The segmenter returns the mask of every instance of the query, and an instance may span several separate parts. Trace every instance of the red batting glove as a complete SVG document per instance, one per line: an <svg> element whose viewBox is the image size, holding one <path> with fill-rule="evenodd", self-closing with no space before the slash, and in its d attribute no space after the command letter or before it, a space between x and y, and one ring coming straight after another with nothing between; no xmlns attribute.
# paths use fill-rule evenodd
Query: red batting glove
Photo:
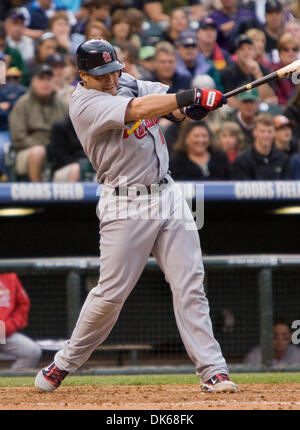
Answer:
<svg viewBox="0 0 300 430"><path fill-rule="evenodd" d="M195 91L195 95L194 104L202 107L210 111L215 109L221 107L222 105L227 103L226 97L223 94L223 93L217 90L213 90L201 89L196 88Z"/></svg>

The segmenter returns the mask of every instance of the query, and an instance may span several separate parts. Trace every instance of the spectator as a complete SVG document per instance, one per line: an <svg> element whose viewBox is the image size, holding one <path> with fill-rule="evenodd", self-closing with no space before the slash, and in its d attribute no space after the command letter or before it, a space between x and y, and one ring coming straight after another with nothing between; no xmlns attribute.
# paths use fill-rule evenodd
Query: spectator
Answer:
<svg viewBox="0 0 300 430"><path fill-rule="evenodd" d="M58 51L58 44L55 35L51 32L45 32L39 39L36 43L36 48L35 55L32 61L29 65L30 71L32 76L38 68L44 63L45 63L48 57Z"/></svg>
<svg viewBox="0 0 300 430"><path fill-rule="evenodd" d="M57 9L54 0L32 0L29 4L22 7L22 12L25 18L25 24L26 28L24 32L25 35L34 39L39 39L43 33L48 27L48 21L54 14ZM75 24L75 21L72 23Z"/></svg>
<svg viewBox="0 0 300 430"><path fill-rule="evenodd" d="M145 46L149 44L149 39L144 30L144 23L146 23L146 16L142 11L132 7L126 10L126 15L129 20L132 32L134 34L137 36L140 46Z"/></svg>
<svg viewBox="0 0 300 430"><path fill-rule="evenodd" d="M168 27L164 30L160 38L163 41L167 41L175 46L176 42L177 42L179 37L182 32L189 29L189 21L188 16L186 12L183 8L174 8L170 13L170 19Z"/></svg>
<svg viewBox="0 0 300 430"><path fill-rule="evenodd" d="M64 71L66 64L65 57L59 53L55 53L47 57L47 62L53 70L54 89L59 97L66 105L68 107L71 96L75 88L75 86L66 81L66 77Z"/></svg>
<svg viewBox="0 0 300 430"><path fill-rule="evenodd" d="M73 56L66 56L65 59L65 65L63 71L64 78L65 82L74 86L76 86L77 83L79 79L76 61Z"/></svg>
<svg viewBox="0 0 300 430"><path fill-rule="evenodd" d="M290 156L294 154L299 152L299 146L297 141L293 137L292 130L295 125L294 121L290 120L283 115L277 115L274 117L275 129L275 136L274 143L277 149L281 150Z"/></svg>
<svg viewBox="0 0 300 430"><path fill-rule="evenodd" d="M259 64L264 66L270 69L272 67L267 55L265 48L266 48L266 37L265 33L261 30L256 28L252 28L254 29L249 29L245 34L247 37L253 41L255 52L254 60Z"/></svg>
<svg viewBox="0 0 300 430"><path fill-rule="evenodd" d="M89 7L89 13L90 11L89 19L92 21L99 21L103 23L107 28L110 28L111 22L110 16L111 10L111 4L110 0L91 0Z"/></svg>
<svg viewBox="0 0 300 430"><path fill-rule="evenodd" d="M208 16L216 22L218 29L218 42L221 48L231 52L234 47L234 41L238 35L250 28L255 27L259 25L254 13L248 9L244 8L238 6L238 0L221 0L221 9L215 11ZM243 28L240 27L243 25Z"/></svg>
<svg viewBox="0 0 300 430"><path fill-rule="evenodd" d="M50 137L49 151L48 151L54 173L53 180L55 182L76 182L80 180L80 160L87 160L86 156L80 143L77 136L69 116L68 114L65 118L55 123L54 124L51 130Z"/></svg>
<svg viewBox="0 0 300 430"><path fill-rule="evenodd" d="M66 112L65 106L55 93L54 86L53 71L49 65L43 64L36 72L32 80L30 90L17 101L9 116L9 127L12 139L12 144L16 151L16 161L15 170L18 175L28 175L30 181L35 182L40 182L42 178L43 169L46 158L46 149L49 142L50 131L53 124L63 117Z"/></svg>
<svg viewBox="0 0 300 430"><path fill-rule="evenodd" d="M292 35L293 35L296 40L300 40L300 21L296 19L289 19L289 20L285 22L284 28L284 32L282 33L288 33ZM300 59L300 52L298 52L298 59Z"/></svg>
<svg viewBox="0 0 300 430"><path fill-rule="evenodd" d="M233 163L235 159L240 152L245 146L243 135L239 126L237 123L230 121L226 121L222 123L222 127L218 134L218 142L220 147L225 153L230 163Z"/></svg>
<svg viewBox="0 0 300 430"><path fill-rule="evenodd" d="M29 84L29 73L28 68L22 57L20 53L17 49L9 47L8 42L7 44L6 38L7 34L3 23L0 22L0 57L3 52L6 55L5 60L8 67L15 67L19 69L22 73L22 84L26 86Z"/></svg>
<svg viewBox="0 0 300 430"><path fill-rule="evenodd" d="M300 47L300 42L292 35L288 33L284 33L280 38L277 46L278 47L280 62L272 67L275 71L291 63L297 59ZM293 95L295 88L295 86L290 78L283 78L285 79L276 80L275 84L276 92L278 99L278 104L285 106Z"/></svg>
<svg viewBox="0 0 300 430"><path fill-rule="evenodd" d="M300 365L300 348L295 346L291 344L291 340L292 336L290 326L285 320L281 319L276 319L273 325L273 359L271 365L273 367L279 367L281 368L290 365ZM245 358L244 363L249 366L261 366L262 364L261 347L258 345L249 352Z"/></svg>
<svg viewBox="0 0 300 430"><path fill-rule="evenodd" d="M176 52L174 47L168 42L163 42L158 43L155 48L155 55L154 72L153 81L157 81L169 85L169 93L175 93L184 89L189 89L190 85L190 77L186 74L182 74L176 70Z"/></svg>
<svg viewBox="0 0 300 430"><path fill-rule="evenodd" d="M296 154L294 154L291 159L291 178L294 180L300 180L300 154L298 153Z"/></svg>
<svg viewBox="0 0 300 430"><path fill-rule="evenodd" d="M137 35L133 35L130 20L125 11L121 9L117 9L113 14L111 20L111 34L110 43L115 46L121 47L124 43L129 42L135 43L139 50L140 47L140 41Z"/></svg>
<svg viewBox="0 0 300 430"><path fill-rule="evenodd" d="M14 67L7 69L6 76L6 85L0 86L0 131L8 131L8 116L15 103L19 97L26 93L27 88L20 84L22 75L21 71Z"/></svg>
<svg viewBox="0 0 300 430"><path fill-rule="evenodd" d="M139 50L136 45L130 42L129 42L122 44L122 62L124 63L125 67L123 71L130 74L136 78L141 79L142 75L141 77L138 66L139 56Z"/></svg>
<svg viewBox="0 0 300 430"><path fill-rule="evenodd" d="M289 157L283 152L277 149L273 144L275 133L274 118L269 114L259 114L255 120L255 127L253 131L254 140L253 145L242 152L237 156L233 164L234 170L234 178L238 180L281 180L290 178L290 174Z"/></svg>
<svg viewBox="0 0 300 430"><path fill-rule="evenodd" d="M171 157L170 162L170 169L172 173L172 177L176 180L192 180L196 181L211 180L222 180L229 179L229 163L226 154L221 150L216 148L213 141L213 136L207 125L203 122L188 121L183 127L180 133L179 138L174 147L174 153Z"/></svg>
<svg viewBox="0 0 300 430"><path fill-rule="evenodd" d="M140 75L142 80L147 80L151 81L153 78L154 69L155 65L154 63L155 57L155 48L152 46L143 46L139 51L139 62L137 66Z"/></svg>
<svg viewBox="0 0 300 430"><path fill-rule="evenodd" d="M195 33L190 31L185 31L181 33L178 41L177 56L177 64L176 68L177 72L189 76L191 81L196 75L203 75L207 74L213 79L216 87L219 91L223 91L223 86L222 86L220 73L214 66L213 62L205 58L202 53L198 49L198 41L197 37Z"/></svg>
<svg viewBox="0 0 300 430"><path fill-rule="evenodd" d="M91 18L91 13L92 1L90 0L82 0L81 3L80 7L76 15L77 22L76 23L72 28L72 33L77 35L78 36L83 36L84 34L86 25L88 24L90 20L95 21L95 20ZM107 24L106 27L108 28Z"/></svg>
<svg viewBox="0 0 300 430"><path fill-rule="evenodd" d="M66 11L60 10L55 13L48 21L48 30L53 33L56 39L58 47L58 51L65 54L77 51L76 50L77 46L72 47L72 41L70 36L71 34L71 28Z"/></svg>
<svg viewBox="0 0 300 430"><path fill-rule="evenodd" d="M286 107L283 112L284 115L295 122L295 127L293 130L293 135L298 141L299 143L300 137L300 123L299 119L300 115L300 84L298 84L296 88L296 92L293 98L291 99Z"/></svg>
<svg viewBox="0 0 300 430"><path fill-rule="evenodd" d="M6 344L0 344L0 360L4 360L13 361L12 370L19 371L34 368L39 360L41 355L41 349L34 341L20 332L28 325L28 315L30 307L30 300L23 287L18 277L15 273L2 273L0 276L0 320L5 322L5 328Z"/></svg>
<svg viewBox="0 0 300 430"><path fill-rule="evenodd" d="M245 35L240 35L235 42L235 51L237 59L238 60L221 71L221 77L225 93L244 84L260 78L271 72L264 65L260 65L254 60L255 56L255 50L253 41ZM268 103L277 101L274 90L269 83L258 87L260 99ZM238 107L238 102L236 97L231 97L228 101L229 106Z"/></svg>
<svg viewBox="0 0 300 430"><path fill-rule="evenodd" d="M269 59L272 63L276 64L279 60L277 45L280 38L283 33L284 23L284 12L282 4L279 0L267 0L265 7L265 16L266 20L265 24L266 44L266 51L269 55Z"/></svg>
<svg viewBox="0 0 300 430"><path fill-rule="evenodd" d="M6 73L6 85L0 86L0 175L3 175L2 180L7 179L9 173L5 161L5 155L9 148L11 139L10 137L8 121L9 114L18 98L27 92L27 88L20 84L22 73L16 68L9 68Z"/></svg>
<svg viewBox="0 0 300 430"><path fill-rule="evenodd" d="M143 11L146 15L150 21L159 22L157 23L164 22L169 22L170 17L168 16L170 15L165 14L163 10L162 1L152 0L134 0L133 3L133 7L142 10L143 7Z"/></svg>
<svg viewBox="0 0 300 430"><path fill-rule="evenodd" d="M29 37L24 35L25 25L24 27L25 18L21 10L22 9L12 9L8 14L5 20L6 37L6 41L9 47L12 48L17 49L25 62L28 63L33 59L34 53L34 44L33 39Z"/></svg>
<svg viewBox="0 0 300 430"><path fill-rule="evenodd" d="M198 43L198 47L200 51L205 57L213 62L216 69L221 70L225 67L232 62L231 57L228 51L221 49L217 42L216 43L218 31L216 22L212 18L206 17L199 22L199 26L197 31Z"/></svg>
<svg viewBox="0 0 300 430"><path fill-rule="evenodd" d="M109 40L110 36L110 33L108 29L103 23L99 21L93 20L88 23L85 28L85 40L100 39L102 39Z"/></svg>
<svg viewBox="0 0 300 430"><path fill-rule="evenodd" d="M243 138L245 146L245 148L253 144L253 130L255 126L255 119L258 113L259 109L259 96L258 92L256 88L255 88L239 94L237 98L239 104L237 109L227 115L227 119L236 122L240 128L243 134Z"/></svg>

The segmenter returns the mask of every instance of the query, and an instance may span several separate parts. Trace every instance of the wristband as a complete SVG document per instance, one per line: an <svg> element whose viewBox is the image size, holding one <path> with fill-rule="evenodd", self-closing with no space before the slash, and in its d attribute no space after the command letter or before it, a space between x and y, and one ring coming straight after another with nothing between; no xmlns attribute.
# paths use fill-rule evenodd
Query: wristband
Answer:
<svg viewBox="0 0 300 430"><path fill-rule="evenodd" d="M195 89L187 89L189 90L185 90L178 93L176 93L176 99L179 110L180 109L186 106L188 106L194 104L195 100Z"/></svg>

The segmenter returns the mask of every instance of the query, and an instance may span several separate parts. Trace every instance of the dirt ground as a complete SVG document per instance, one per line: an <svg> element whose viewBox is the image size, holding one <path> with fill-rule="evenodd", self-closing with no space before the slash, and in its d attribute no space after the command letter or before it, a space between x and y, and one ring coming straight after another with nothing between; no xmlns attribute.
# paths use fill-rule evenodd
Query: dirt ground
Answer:
<svg viewBox="0 0 300 430"><path fill-rule="evenodd" d="M53 393L38 393L34 387L6 387L0 388L0 410L57 410L61 409L74 410L208 410L300 410L300 384L292 383L290 384L249 384L239 385L239 393L221 394L201 393L199 385L167 385L145 386L79 386L75 387L63 386Z"/></svg>

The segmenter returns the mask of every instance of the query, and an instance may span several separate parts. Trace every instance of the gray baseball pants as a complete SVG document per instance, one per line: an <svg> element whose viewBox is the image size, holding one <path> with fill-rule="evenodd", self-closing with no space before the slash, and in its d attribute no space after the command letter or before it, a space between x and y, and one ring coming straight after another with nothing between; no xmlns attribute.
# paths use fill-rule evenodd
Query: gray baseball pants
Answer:
<svg viewBox="0 0 300 430"><path fill-rule="evenodd" d="M14 361L11 368L13 370L21 370L30 369L35 367L41 355L41 348L33 340L21 333L14 333L6 339L6 343L0 345L0 360Z"/></svg>
<svg viewBox="0 0 300 430"><path fill-rule="evenodd" d="M100 232L100 278L97 286L90 291L83 306L70 340L66 341L63 348L55 356L55 364L61 369L72 372L84 364L96 347L107 338L118 318L119 314L126 299L137 282L152 252L171 287L175 317L180 334L188 355L195 364L196 372L204 382L217 373L229 373L218 343L214 337L209 312L209 305L203 287L204 273L198 229L187 229L187 225L195 224L189 208L181 192L169 176L169 185L155 197L143 196L136 198L113 196L109 187L104 187L99 204ZM117 204L119 211L115 210Z"/></svg>

